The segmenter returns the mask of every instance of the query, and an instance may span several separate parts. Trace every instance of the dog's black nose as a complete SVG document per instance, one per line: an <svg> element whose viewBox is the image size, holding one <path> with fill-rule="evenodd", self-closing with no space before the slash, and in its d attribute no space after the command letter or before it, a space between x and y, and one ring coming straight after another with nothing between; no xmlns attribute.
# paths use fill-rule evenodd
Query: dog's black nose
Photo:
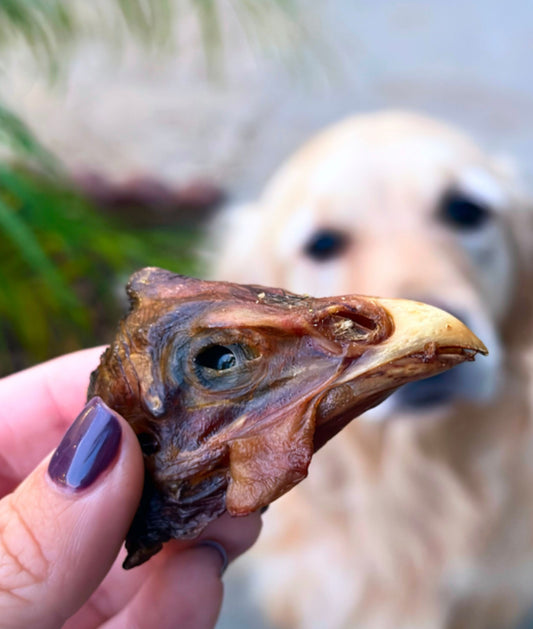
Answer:
<svg viewBox="0 0 533 629"><path fill-rule="evenodd" d="M461 393L460 381L456 374L456 369L427 379L411 383L403 387L395 394L396 402L399 408L406 410L427 410L450 403Z"/></svg>

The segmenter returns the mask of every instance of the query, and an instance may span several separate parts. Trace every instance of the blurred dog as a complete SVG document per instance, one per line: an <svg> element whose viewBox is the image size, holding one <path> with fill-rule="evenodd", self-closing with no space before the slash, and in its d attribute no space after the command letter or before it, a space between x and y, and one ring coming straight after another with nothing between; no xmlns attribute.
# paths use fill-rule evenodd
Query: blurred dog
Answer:
<svg viewBox="0 0 533 629"><path fill-rule="evenodd" d="M275 626L303 629L500 629L513 626L533 603L533 428L530 413L531 367L529 361L533 237L531 207L509 167L487 156L460 132L433 120L409 113L389 112L351 118L323 132L290 158L276 174L257 203L234 208L221 216L215 229L222 243L212 264L216 278L273 285L316 295L356 293L416 299L434 304L454 313L475 331L489 347L490 356L431 379L408 385L361 419L352 423L314 458L308 479L270 507L262 538L248 560L257 595Z"/></svg>

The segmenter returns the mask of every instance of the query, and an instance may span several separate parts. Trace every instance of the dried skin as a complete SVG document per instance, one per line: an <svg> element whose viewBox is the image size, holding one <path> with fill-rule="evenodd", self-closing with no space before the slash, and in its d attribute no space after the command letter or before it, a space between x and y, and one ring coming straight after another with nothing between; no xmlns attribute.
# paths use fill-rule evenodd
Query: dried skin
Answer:
<svg viewBox="0 0 533 629"><path fill-rule="evenodd" d="M134 274L127 287L132 307L90 381L89 396L98 395L130 422L140 441L146 463L145 485L141 503L127 537L127 568L138 565L160 550L162 543L172 538L195 538L209 522L227 510L232 515L246 515L275 500L305 477L313 453L350 421L408 381L432 375L470 358L485 347L461 323L439 310L413 302L353 296L318 299L269 288L196 280L151 267Z"/></svg>

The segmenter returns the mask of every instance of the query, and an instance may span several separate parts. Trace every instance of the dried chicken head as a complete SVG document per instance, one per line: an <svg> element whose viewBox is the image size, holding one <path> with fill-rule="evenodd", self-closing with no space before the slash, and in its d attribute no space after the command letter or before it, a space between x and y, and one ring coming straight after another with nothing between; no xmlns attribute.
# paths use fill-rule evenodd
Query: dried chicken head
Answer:
<svg viewBox="0 0 533 629"><path fill-rule="evenodd" d="M97 395L129 421L138 436L145 456L146 475L142 501L127 537L127 568L143 563L171 538L189 538L198 535L209 522L227 510L231 515L245 515L275 500L305 477L313 452L356 416L383 400L397 387L415 379L431 376L473 357L477 352L486 353L485 347L462 323L444 312L421 303L356 296L321 298L297 295L277 289L198 280L149 267L134 274L127 287L132 307L92 377L88 396Z"/></svg>

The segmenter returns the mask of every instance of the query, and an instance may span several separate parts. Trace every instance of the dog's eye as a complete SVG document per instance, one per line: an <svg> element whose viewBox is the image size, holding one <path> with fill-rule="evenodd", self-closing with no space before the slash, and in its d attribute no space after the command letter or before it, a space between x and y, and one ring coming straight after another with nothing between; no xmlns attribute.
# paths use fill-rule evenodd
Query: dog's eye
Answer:
<svg viewBox="0 0 533 629"><path fill-rule="evenodd" d="M304 248L305 255L314 260L319 261L327 261L341 255L345 250L348 243L348 239L346 235L337 230L331 229L322 229L314 234L307 243Z"/></svg>
<svg viewBox="0 0 533 629"><path fill-rule="evenodd" d="M442 200L439 209L439 218L449 225L462 230L475 230L480 228L488 222L492 216L492 210L480 202L472 199L458 192L452 191L446 194Z"/></svg>

